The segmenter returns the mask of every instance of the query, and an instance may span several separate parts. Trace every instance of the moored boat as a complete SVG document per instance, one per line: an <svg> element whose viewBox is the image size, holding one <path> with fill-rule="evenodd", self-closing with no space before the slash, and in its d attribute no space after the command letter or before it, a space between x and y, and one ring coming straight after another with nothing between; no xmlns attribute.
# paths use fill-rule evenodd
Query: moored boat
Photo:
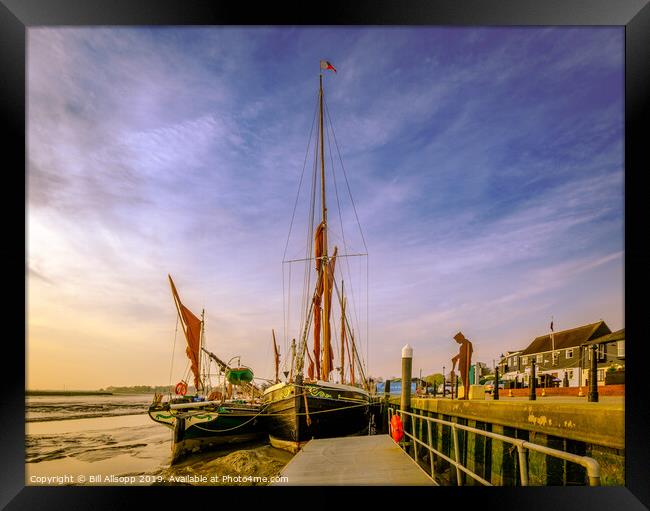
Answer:
<svg viewBox="0 0 650 511"><path fill-rule="evenodd" d="M323 95L323 69L336 70L328 61L321 61L321 70L318 103L319 121L315 147L314 170L310 209L311 217L309 231L314 233L313 244L310 236L307 247L308 258L300 260L315 264L306 270L304 294L307 298L303 304L298 344L293 339L290 371L285 372L286 381L280 382L278 376L276 346L276 383L264 390L262 401L265 407L265 422L272 445L296 452L311 438L326 438L368 434L372 428L372 399L369 386L355 341L355 329L351 327L346 311L346 301L341 269L336 267L337 259L365 254L339 254L336 245L330 254L328 244L328 226L326 197ZM340 311L338 368L334 363L335 357L332 339L333 310ZM321 222L313 229L317 182L320 182ZM306 346L311 333L313 343L313 359ZM312 288L309 284L315 270L315 283ZM333 381L332 372L338 373L338 382ZM307 359L309 363L306 376L303 371Z"/></svg>
<svg viewBox="0 0 650 511"><path fill-rule="evenodd" d="M150 418L172 430L172 463L189 453L251 441L263 437L265 432L262 428L261 416L263 408L259 398L261 393L253 383L253 371L247 367L231 367L209 351L203 347L204 337L204 313L200 319L181 303L173 281L169 275L169 280L179 317L187 343L186 353L194 379L194 396L187 395L188 387L186 380L182 379L174 388L175 397L170 394L165 402L161 394L156 394L148 410ZM220 375L224 376L222 384L210 385L210 361L216 362ZM208 357L207 370L202 374L200 369L203 355Z"/></svg>

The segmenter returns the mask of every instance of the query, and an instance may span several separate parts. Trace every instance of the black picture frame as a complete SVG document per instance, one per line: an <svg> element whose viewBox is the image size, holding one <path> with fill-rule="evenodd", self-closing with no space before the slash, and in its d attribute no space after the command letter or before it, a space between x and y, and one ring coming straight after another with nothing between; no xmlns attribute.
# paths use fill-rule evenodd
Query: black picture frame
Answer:
<svg viewBox="0 0 650 511"><path fill-rule="evenodd" d="M4 196L1 202L5 227L4 273L6 305L5 318L10 330L5 337L4 350L14 343L16 352L4 357L5 388L0 392L2 466L0 470L0 505L9 509L111 509L134 506L135 497L144 505L184 506L186 498L216 506L242 497L244 490L261 492L260 496L244 502L247 506L266 505L275 498L281 506L307 505L327 496L330 505L336 505L331 498L334 488L320 489L300 496L300 503L287 499L295 489L285 488L281 497L275 488L227 488L25 487L24 410L25 353L20 344L20 317L26 313L26 281L19 281L26 262L20 216L26 214L25 115L26 30L33 26L84 25L328 25L347 24L380 25L620 26L625 28L625 302L627 369L625 432L626 436L625 487L579 488L466 488L410 489L406 492L381 488L366 488L365 494L391 498L398 505L434 505L434 499L453 496L453 505L465 507L468 499L481 508L496 506L500 509L637 509L650 506L650 489L648 467L650 459L648 385L644 383L645 359L642 348L647 336L642 323L645 291L649 288L643 231L646 201L642 178L648 170L648 142L643 136L644 124L648 124L650 71L650 0L402 0L334 0L318 4L290 1L253 4L221 1L123 0L0 0L0 98L6 132L4 159L11 155L13 164L5 167ZM16 236L7 233L9 223L15 228ZM26 322L21 334L26 340ZM410 500L422 496L420 503Z"/></svg>

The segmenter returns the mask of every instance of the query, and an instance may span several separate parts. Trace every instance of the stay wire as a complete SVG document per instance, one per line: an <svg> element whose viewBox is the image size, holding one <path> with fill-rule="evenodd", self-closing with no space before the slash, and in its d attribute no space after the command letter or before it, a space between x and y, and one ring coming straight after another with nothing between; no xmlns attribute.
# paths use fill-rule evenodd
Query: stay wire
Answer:
<svg viewBox="0 0 650 511"><path fill-rule="evenodd" d="M312 119L312 123L309 136L299 183L299 185L292 213L289 231L285 245L283 256L283 316L285 319L284 338L285 336L285 352L288 352L289 341L288 330L289 325L287 324L284 295L285 297L284 278L284 259L285 261L294 221L303 181L312 138L313 130L315 123L317 109L316 105ZM290 282L289 283L289 293L291 289Z"/></svg>
<svg viewBox="0 0 650 511"><path fill-rule="evenodd" d="M331 172L332 174L337 202L342 240L346 254L348 252L348 248L345 236L342 219L342 209L340 203L333 158L333 152L331 149L331 139L329 136L329 131L331 131L334 138L335 138L334 130L332 122L328 112L329 129L328 132L328 145L330 149ZM350 288L352 301L352 309L354 312L357 326L360 327L360 322L358 312L357 304L354 292L354 284L351 282ZM351 272L349 260L346 258L346 264L350 281L352 281L352 272ZM343 270L340 274L344 275Z"/></svg>
<svg viewBox="0 0 650 511"><path fill-rule="evenodd" d="M354 201L342 158L341 153L335 133L333 128L333 124L327 103L328 102L324 101L327 116L332 133L332 137L334 140L342 171L345 179L346 185L362 240L367 257L366 272L366 359L365 364L367 373L369 357L369 259L367 246L356 208L356 205ZM355 312L357 322L360 326L356 305L353 294L353 309Z"/></svg>

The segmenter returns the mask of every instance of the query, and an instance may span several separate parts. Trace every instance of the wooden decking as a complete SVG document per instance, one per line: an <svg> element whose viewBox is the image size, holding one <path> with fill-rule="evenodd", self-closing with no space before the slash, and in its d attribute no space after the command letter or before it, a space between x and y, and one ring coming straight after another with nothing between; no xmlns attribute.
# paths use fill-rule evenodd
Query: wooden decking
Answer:
<svg viewBox="0 0 650 511"><path fill-rule="evenodd" d="M275 485L434 485L433 480L387 435L365 436L311 440L285 467L280 474L289 480Z"/></svg>

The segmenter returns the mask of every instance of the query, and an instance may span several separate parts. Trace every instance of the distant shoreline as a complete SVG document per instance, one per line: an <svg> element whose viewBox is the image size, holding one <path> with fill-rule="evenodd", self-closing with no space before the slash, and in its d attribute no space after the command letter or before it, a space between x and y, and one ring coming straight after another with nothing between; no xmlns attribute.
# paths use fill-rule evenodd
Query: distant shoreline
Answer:
<svg viewBox="0 0 650 511"><path fill-rule="evenodd" d="M101 391L53 391L27 390L26 393L27 396L77 396L100 395L113 395L113 392Z"/></svg>

